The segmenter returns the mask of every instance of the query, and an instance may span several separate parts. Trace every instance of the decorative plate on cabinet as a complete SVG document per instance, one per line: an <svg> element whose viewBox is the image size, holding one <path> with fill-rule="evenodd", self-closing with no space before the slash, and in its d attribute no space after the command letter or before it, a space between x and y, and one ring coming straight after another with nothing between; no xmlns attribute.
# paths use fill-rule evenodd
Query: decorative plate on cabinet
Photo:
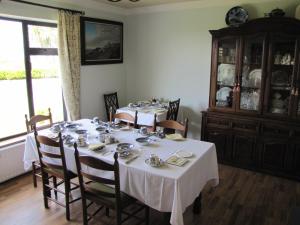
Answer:
<svg viewBox="0 0 300 225"><path fill-rule="evenodd" d="M234 84L235 72L235 65L229 64L220 64L218 67L218 79L217 79L219 84L224 85L232 85Z"/></svg>
<svg viewBox="0 0 300 225"><path fill-rule="evenodd" d="M289 85L289 77L287 73L287 72L281 70L277 70L273 72L272 73L272 77L271 81L272 85L277 86L285 86Z"/></svg>
<svg viewBox="0 0 300 225"><path fill-rule="evenodd" d="M227 101L227 97L230 97L230 93L232 92L232 89L228 87L224 87L220 89L217 92L216 99L219 101Z"/></svg>
<svg viewBox="0 0 300 225"><path fill-rule="evenodd" d="M253 87L259 88L261 86L261 82L262 70L260 69L256 69L252 70L249 74L249 84Z"/></svg>
<svg viewBox="0 0 300 225"><path fill-rule="evenodd" d="M237 27L241 25L248 21L248 12L243 8L239 6L237 6L232 8L227 12L225 20L226 24L230 26Z"/></svg>

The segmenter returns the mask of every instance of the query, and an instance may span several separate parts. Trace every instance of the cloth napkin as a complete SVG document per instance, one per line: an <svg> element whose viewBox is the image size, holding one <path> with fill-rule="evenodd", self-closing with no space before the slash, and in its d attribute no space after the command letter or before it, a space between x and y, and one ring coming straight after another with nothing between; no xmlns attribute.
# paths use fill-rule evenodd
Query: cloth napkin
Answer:
<svg viewBox="0 0 300 225"><path fill-rule="evenodd" d="M178 141L181 140L185 140L185 138L183 138L183 136L181 134L177 133L173 134L170 134L165 136L166 138L170 140L174 140Z"/></svg>
<svg viewBox="0 0 300 225"><path fill-rule="evenodd" d="M99 143L97 144L90 144L88 148L93 151L98 150L100 150L105 147L105 144L103 143Z"/></svg>

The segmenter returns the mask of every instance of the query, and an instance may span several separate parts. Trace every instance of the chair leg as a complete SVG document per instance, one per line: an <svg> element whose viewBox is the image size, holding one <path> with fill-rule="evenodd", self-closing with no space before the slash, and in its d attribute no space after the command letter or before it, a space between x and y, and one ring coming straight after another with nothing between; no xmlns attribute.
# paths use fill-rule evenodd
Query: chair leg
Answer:
<svg viewBox="0 0 300 225"><path fill-rule="evenodd" d="M171 213L169 212L165 212L163 213L164 221L164 225L170 225L170 223Z"/></svg>
<svg viewBox="0 0 300 225"><path fill-rule="evenodd" d="M108 207L106 207L106 216L109 217L110 212Z"/></svg>
<svg viewBox="0 0 300 225"><path fill-rule="evenodd" d="M70 220L70 209L69 205L70 199L70 182L69 180L65 180L65 197L66 213L66 219L69 220Z"/></svg>
<svg viewBox="0 0 300 225"><path fill-rule="evenodd" d="M46 185L49 184L48 175L47 173L43 173L42 176L42 180L43 192L44 204L45 208L49 209L47 208L49 208L48 201L48 199L49 198L46 198L51 196L51 193L49 189Z"/></svg>
<svg viewBox="0 0 300 225"><path fill-rule="evenodd" d="M32 170L33 182L35 189L37 187L37 183L36 170L35 162L33 160L32 165Z"/></svg>
<svg viewBox="0 0 300 225"><path fill-rule="evenodd" d="M82 197L82 205L83 219L83 225L88 225L88 221L87 208L86 200Z"/></svg>
<svg viewBox="0 0 300 225"><path fill-rule="evenodd" d="M57 179L54 175L53 178L53 182L54 188L58 189L57 188ZM56 201L58 198L57 192L55 189L54 192Z"/></svg>
<svg viewBox="0 0 300 225"><path fill-rule="evenodd" d="M193 207L193 213L196 214L200 214L201 212L201 205L202 207L201 203L202 197L202 193L200 192L199 196L195 199Z"/></svg>
<svg viewBox="0 0 300 225"><path fill-rule="evenodd" d="M149 225L149 211L150 211L148 206L145 206L145 224L148 225Z"/></svg>
<svg viewBox="0 0 300 225"><path fill-rule="evenodd" d="M120 209L118 208L116 211L116 223L117 225L121 225L122 221L122 213Z"/></svg>

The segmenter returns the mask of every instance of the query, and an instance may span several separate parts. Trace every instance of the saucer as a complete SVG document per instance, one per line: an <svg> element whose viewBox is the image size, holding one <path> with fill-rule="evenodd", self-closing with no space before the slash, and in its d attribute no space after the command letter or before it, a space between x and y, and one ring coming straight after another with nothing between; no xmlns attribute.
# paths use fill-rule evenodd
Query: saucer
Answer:
<svg viewBox="0 0 300 225"><path fill-rule="evenodd" d="M120 158L124 158L123 159L127 158L132 155L132 152L130 151L123 151L118 153Z"/></svg>
<svg viewBox="0 0 300 225"><path fill-rule="evenodd" d="M132 149L133 149L134 145L129 143L121 143L117 145L117 151L120 152L128 151Z"/></svg>
<svg viewBox="0 0 300 225"><path fill-rule="evenodd" d="M188 151L179 151L175 153L176 156L184 158L189 158L193 156L193 153Z"/></svg>

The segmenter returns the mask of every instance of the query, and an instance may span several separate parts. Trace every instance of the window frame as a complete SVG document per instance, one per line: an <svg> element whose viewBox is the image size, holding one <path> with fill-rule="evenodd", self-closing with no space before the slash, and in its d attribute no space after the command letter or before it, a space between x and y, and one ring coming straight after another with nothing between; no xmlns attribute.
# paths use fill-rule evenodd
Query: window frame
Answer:
<svg viewBox="0 0 300 225"><path fill-rule="evenodd" d="M30 56L35 55L44 55L48 56L51 55L58 56L58 48L42 48L30 47L29 38L29 34L28 29L30 24L31 25L49 27L57 28L57 24L55 23L46 22L30 20L19 19L0 16L0 20L12 21L16 22L20 22L22 26L23 41L24 53L24 61L25 71L26 79L25 77L27 96L27 100L29 112L29 117L35 116L34 108L33 93L32 84L31 67ZM14 134L6 137L0 138L0 145L1 147L1 142L16 138L23 136L27 134L27 132L21 132L23 133ZM62 94L63 104L63 117L65 121L67 117L66 108L64 101L63 95ZM25 123L25 116L24 118L24 125Z"/></svg>

